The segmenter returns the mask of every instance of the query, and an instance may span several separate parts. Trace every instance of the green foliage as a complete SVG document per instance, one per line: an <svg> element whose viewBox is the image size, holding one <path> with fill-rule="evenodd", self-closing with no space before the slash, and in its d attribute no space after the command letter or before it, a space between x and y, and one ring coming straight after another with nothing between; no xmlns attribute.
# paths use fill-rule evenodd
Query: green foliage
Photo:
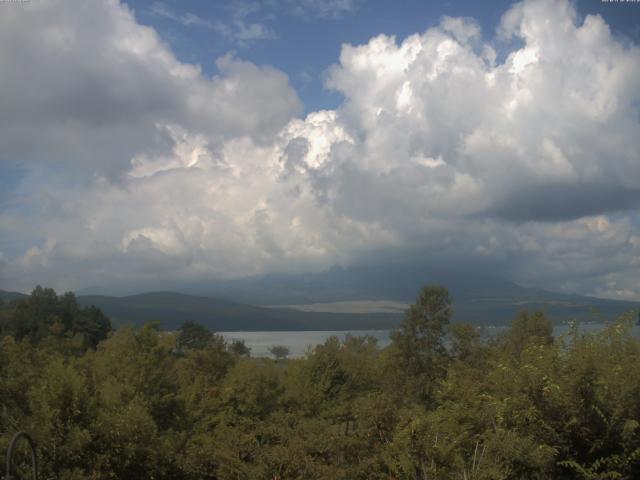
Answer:
<svg viewBox="0 0 640 480"><path fill-rule="evenodd" d="M49 344L82 352L88 348L95 348L98 343L106 338L112 330L110 320L96 307L79 307L74 294L70 291L58 297L53 289L37 286L29 296L15 300L7 305L0 305L0 334L13 336L18 340L25 338L34 343L38 343L44 340L51 340Z"/></svg>
<svg viewBox="0 0 640 480"><path fill-rule="evenodd" d="M276 360L282 360L288 357L290 353L290 349L286 346L282 345L276 345L269 348L269 353L274 356Z"/></svg>
<svg viewBox="0 0 640 480"><path fill-rule="evenodd" d="M206 347L215 340L214 335L211 331L201 324L191 321L187 321L181 326L179 335L177 339L177 347L181 350L198 349L202 349Z"/></svg>
<svg viewBox="0 0 640 480"><path fill-rule="evenodd" d="M428 403L432 402L438 381L444 377L448 360L448 356L444 343L444 337L453 312L451 298L447 289L442 286L429 285L422 288L415 304L411 305L399 330L393 332L392 339L396 354L398 371L405 376L404 382L419 399Z"/></svg>
<svg viewBox="0 0 640 480"><path fill-rule="evenodd" d="M504 348L515 357L526 348L526 346L533 343L543 345L549 345L553 343L553 325L543 312L537 311L532 314L526 311L521 311L516 316L511 323L511 327L499 340Z"/></svg>
<svg viewBox="0 0 640 480"><path fill-rule="evenodd" d="M250 357L251 348L247 347L244 340L237 339L233 339L228 346L228 350L235 355L242 357Z"/></svg>
<svg viewBox="0 0 640 480"><path fill-rule="evenodd" d="M630 333L633 318L618 319L602 332L591 334L572 333L554 341L550 323L542 313L519 313L508 331L498 338L488 339L470 325L450 325L451 299L443 287L425 287L388 348L380 350L373 338L348 336L343 340L334 337L308 351L305 358L251 359L244 344L227 344L222 337L189 323L179 332L161 332L152 324L139 328L122 328L104 338L93 349L90 342L74 343L78 331L90 336L89 324L100 325L97 314L75 308L72 295L57 296L47 289L38 289L32 297L0 306L0 448L5 449L14 431L27 428L37 439L43 478L66 478L74 480L137 478L184 480L209 479L398 479L478 480L509 479L640 479L640 340Z"/></svg>

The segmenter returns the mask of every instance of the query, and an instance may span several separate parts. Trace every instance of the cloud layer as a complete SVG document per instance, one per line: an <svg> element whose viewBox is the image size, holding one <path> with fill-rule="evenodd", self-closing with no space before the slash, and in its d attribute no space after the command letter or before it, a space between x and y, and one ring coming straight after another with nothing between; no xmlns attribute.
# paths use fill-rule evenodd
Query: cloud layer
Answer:
<svg viewBox="0 0 640 480"><path fill-rule="evenodd" d="M640 202L640 47L616 39L600 16L579 18L569 2L538 0L519 3L505 12L495 38L487 40L474 20L444 17L437 27L401 40L381 34L362 45L344 45L339 62L328 71L327 86L345 96L341 108L298 117L301 104L283 72L228 57L218 59L219 76L206 79L198 66L180 63L152 29L140 26L127 8L117 2L33 2L0 18L0 133L3 161L29 165L29 173L11 192L13 200L0 214L1 238L26 245L20 252L0 252L0 287L30 288L36 281L64 288L131 282L150 283L160 276L176 283L273 272L316 270L379 257L382 251L411 261L455 262L483 258L519 282L614 297L640 298L640 219L637 213ZM497 58L496 45L514 45L504 58Z"/></svg>

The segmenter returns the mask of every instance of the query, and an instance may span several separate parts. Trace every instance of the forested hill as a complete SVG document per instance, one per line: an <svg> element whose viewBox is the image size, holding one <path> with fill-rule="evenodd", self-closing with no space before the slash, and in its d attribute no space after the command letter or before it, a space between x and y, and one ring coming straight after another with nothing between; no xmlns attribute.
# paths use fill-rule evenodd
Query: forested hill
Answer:
<svg viewBox="0 0 640 480"><path fill-rule="evenodd" d="M220 299L169 292L153 292L122 297L100 296L79 296L78 302L85 306L95 305L111 318L115 326L126 323L139 325L152 321L158 321L165 329L176 329L185 321L196 321L215 331L228 331L347 330L389 329L397 327L404 315L403 311L384 313L337 313L302 311L289 308L270 308L239 303ZM558 323L574 319L585 320L610 320L627 312L638 309L638 303L599 299L590 297L564 295L530 289L523 289L519 294L494 292L481 296L463 297L455 301L453 317L455 321L486 325L505 325L521 310L543 310L553 322Z"/></svg>
<svg viewBox="0 0 640 480"><path fill-rule="evenodd" d="M454 301L454 321L488 325L506 325L520 309L543 310L556 323L573 319L588 320L612 319L631 310L638 310L640 302L603 299L580 295L562 293L519 285L481 266L469 267L462 271L453 267L399 263L381 265L336 267L320 272L269 275L189 284L159 286L155 290L172 291L203 297L231 300L246 306L287 305L305 310L324 311L318 308L308 309L304 307L312 304L342 302L363 302L358 314L368 312L369 301L391 301L407 305L414 301L420 285L431 284L445 285L451 293ZM332 323L335 317L308 316L296 314L293 320L315 330L318 319ZM81 299L84 294L127 295L133 286L122 286L120 290L107 289L78 292ZM279 312L274 315L279 319L291 320L290 312ZM274 313L261 312L268 318L273 318ZM190 302L188 296L179 301ZM332 328L320 325L321 330ZM401 309L396 312L401 317L403 313ZM325 310L340 311L333 307ZM337 326L346 330L349 326ZM379 328L372 324L369 328Z"/></svg>
<svg viewBox="0 0 640 480"><path fill-rule="evenodd" d="M357 314L305 312L284 308L268 308L249 305L218 299L167 292L153 292L123 297L97 296L81 296L77 298L81 305L95 305L111 318L115 325L126 323L139 325L147 322L158 321L165 329L176 329L186 321L194 321L202 324L215 331L230 331L243 330L248 331L337 330L386 329L397 327L402 318L402 313Z"/></svg>
<svg viewBox="0 0 640 480"><path fill-rule="evenodd" d="M358 330L395 328L404 316L402 309L385 313L343 313L295 310L291 308L270 308L205 296L198 296L172 292L153 292L122 297L95 295L82 295L77 298L79 304L85 306L95 305L111 318L114 325L129 324L140 325L146 322L157 321L166 329L176 329L185 321L196 321L215 331L253 330L266 331L309 330ZM568 295L512 285L487 283L482 289L474 284L457 286L458 295L454 295L454 321L488 325L506 325L519 310L543 310L553 322L557 323L574 319L585 320L609 320L632 310L638 310L640 305L636 302L618 301L575 295ZM10 301L25 295L0 290L0 299ZM366 311L366 302L362 310Z"/></svg>
<svg viewBox="0 0 640 480"><path fill-rule="evenodd" d="M2 290L0 290L0 301L7 302L8 302L22 298L25 298L27 295L18 292L14 292Z"/></svg>

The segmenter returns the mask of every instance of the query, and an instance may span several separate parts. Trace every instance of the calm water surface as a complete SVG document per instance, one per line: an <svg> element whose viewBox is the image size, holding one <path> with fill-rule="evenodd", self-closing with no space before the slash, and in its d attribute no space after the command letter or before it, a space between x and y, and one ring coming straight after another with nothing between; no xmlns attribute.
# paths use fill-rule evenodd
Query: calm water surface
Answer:
<svg viewBox="0 0 640 480"><path fill-rule="evenodd" d="M390 330L360 330L356 331L297 331L275 332L220 332L227 340L236 339L244 340L246 345L251 349L251 356L255 357L270 356L268 350L271 346L278 345L283 345L289 347L291 357L303 357L307 349L319 344L323 344L330 336L336 336L343 341L347 334L358 336L364 336L368 335L378 339L378 347L386 347L390 342Z"/></svg>
<svg viewBox="0 0 640 480"><path fill-rule="evenodd" d="M302 357L308 349L318 344L323 344L330 336L336 336L343 341L347 334L355 336L371 336L377 339L379 347L383 348L391 342L389 337L391 330L358 330L356 331L298 331L276 332L220 332L228 340L237 339L244 340L246 345L251 349L251 356L256 357L270 356L268 349L275 345L289 346L291 357ZM596 332L604 329L604 323L579 324L579 332ZM563 324L554 326L554 335L559 336L566 332L570 326ZM490 334L498 333L507 327L487 327L486 331ZM635 326L632 331L633 335L640 336L640 327Z"/></svg>

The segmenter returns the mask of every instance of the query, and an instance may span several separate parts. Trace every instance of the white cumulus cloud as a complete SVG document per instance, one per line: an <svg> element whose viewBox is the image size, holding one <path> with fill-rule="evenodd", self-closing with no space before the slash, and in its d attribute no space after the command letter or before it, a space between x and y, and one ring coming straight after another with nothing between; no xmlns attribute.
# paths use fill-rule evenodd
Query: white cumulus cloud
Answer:
<svg viewBox="0 0 640 480"><path fill-rule="evenodd" d="M507 9L498 30L500 41L517 38L520 42L499 62L490 38L473 19L444 17L440 25L401 40L382 34L361 45L344 45L338 63L328 71L327 86L345 96L341 107L297 117L301 104L282 72L227 56L218 60L220 75L206 79L198 66L180 63L152 29L138 25L129 10L117 2L38 2L0 19L0 39L18 38L24 41L0 42L0 138L4 156L33 166L14 194L20 201L0 214L3 236L24 241L26 247L15 255L0 251L0 287L27 288L38 282L67 288L127 281L144 284L160 277L176 282L287 271L316 270L372 258L384 251L418 261L461 262L482 256L519 281L572 291L639 298L640 206L640 47L617 40L601 17L589 16L580 21L569 1L529 0ZM67 172L70 165L86 172L81 183ZM45 174L52 165L65 167L56 175ZM32 75L34 64L48 75Z"/></svg>

